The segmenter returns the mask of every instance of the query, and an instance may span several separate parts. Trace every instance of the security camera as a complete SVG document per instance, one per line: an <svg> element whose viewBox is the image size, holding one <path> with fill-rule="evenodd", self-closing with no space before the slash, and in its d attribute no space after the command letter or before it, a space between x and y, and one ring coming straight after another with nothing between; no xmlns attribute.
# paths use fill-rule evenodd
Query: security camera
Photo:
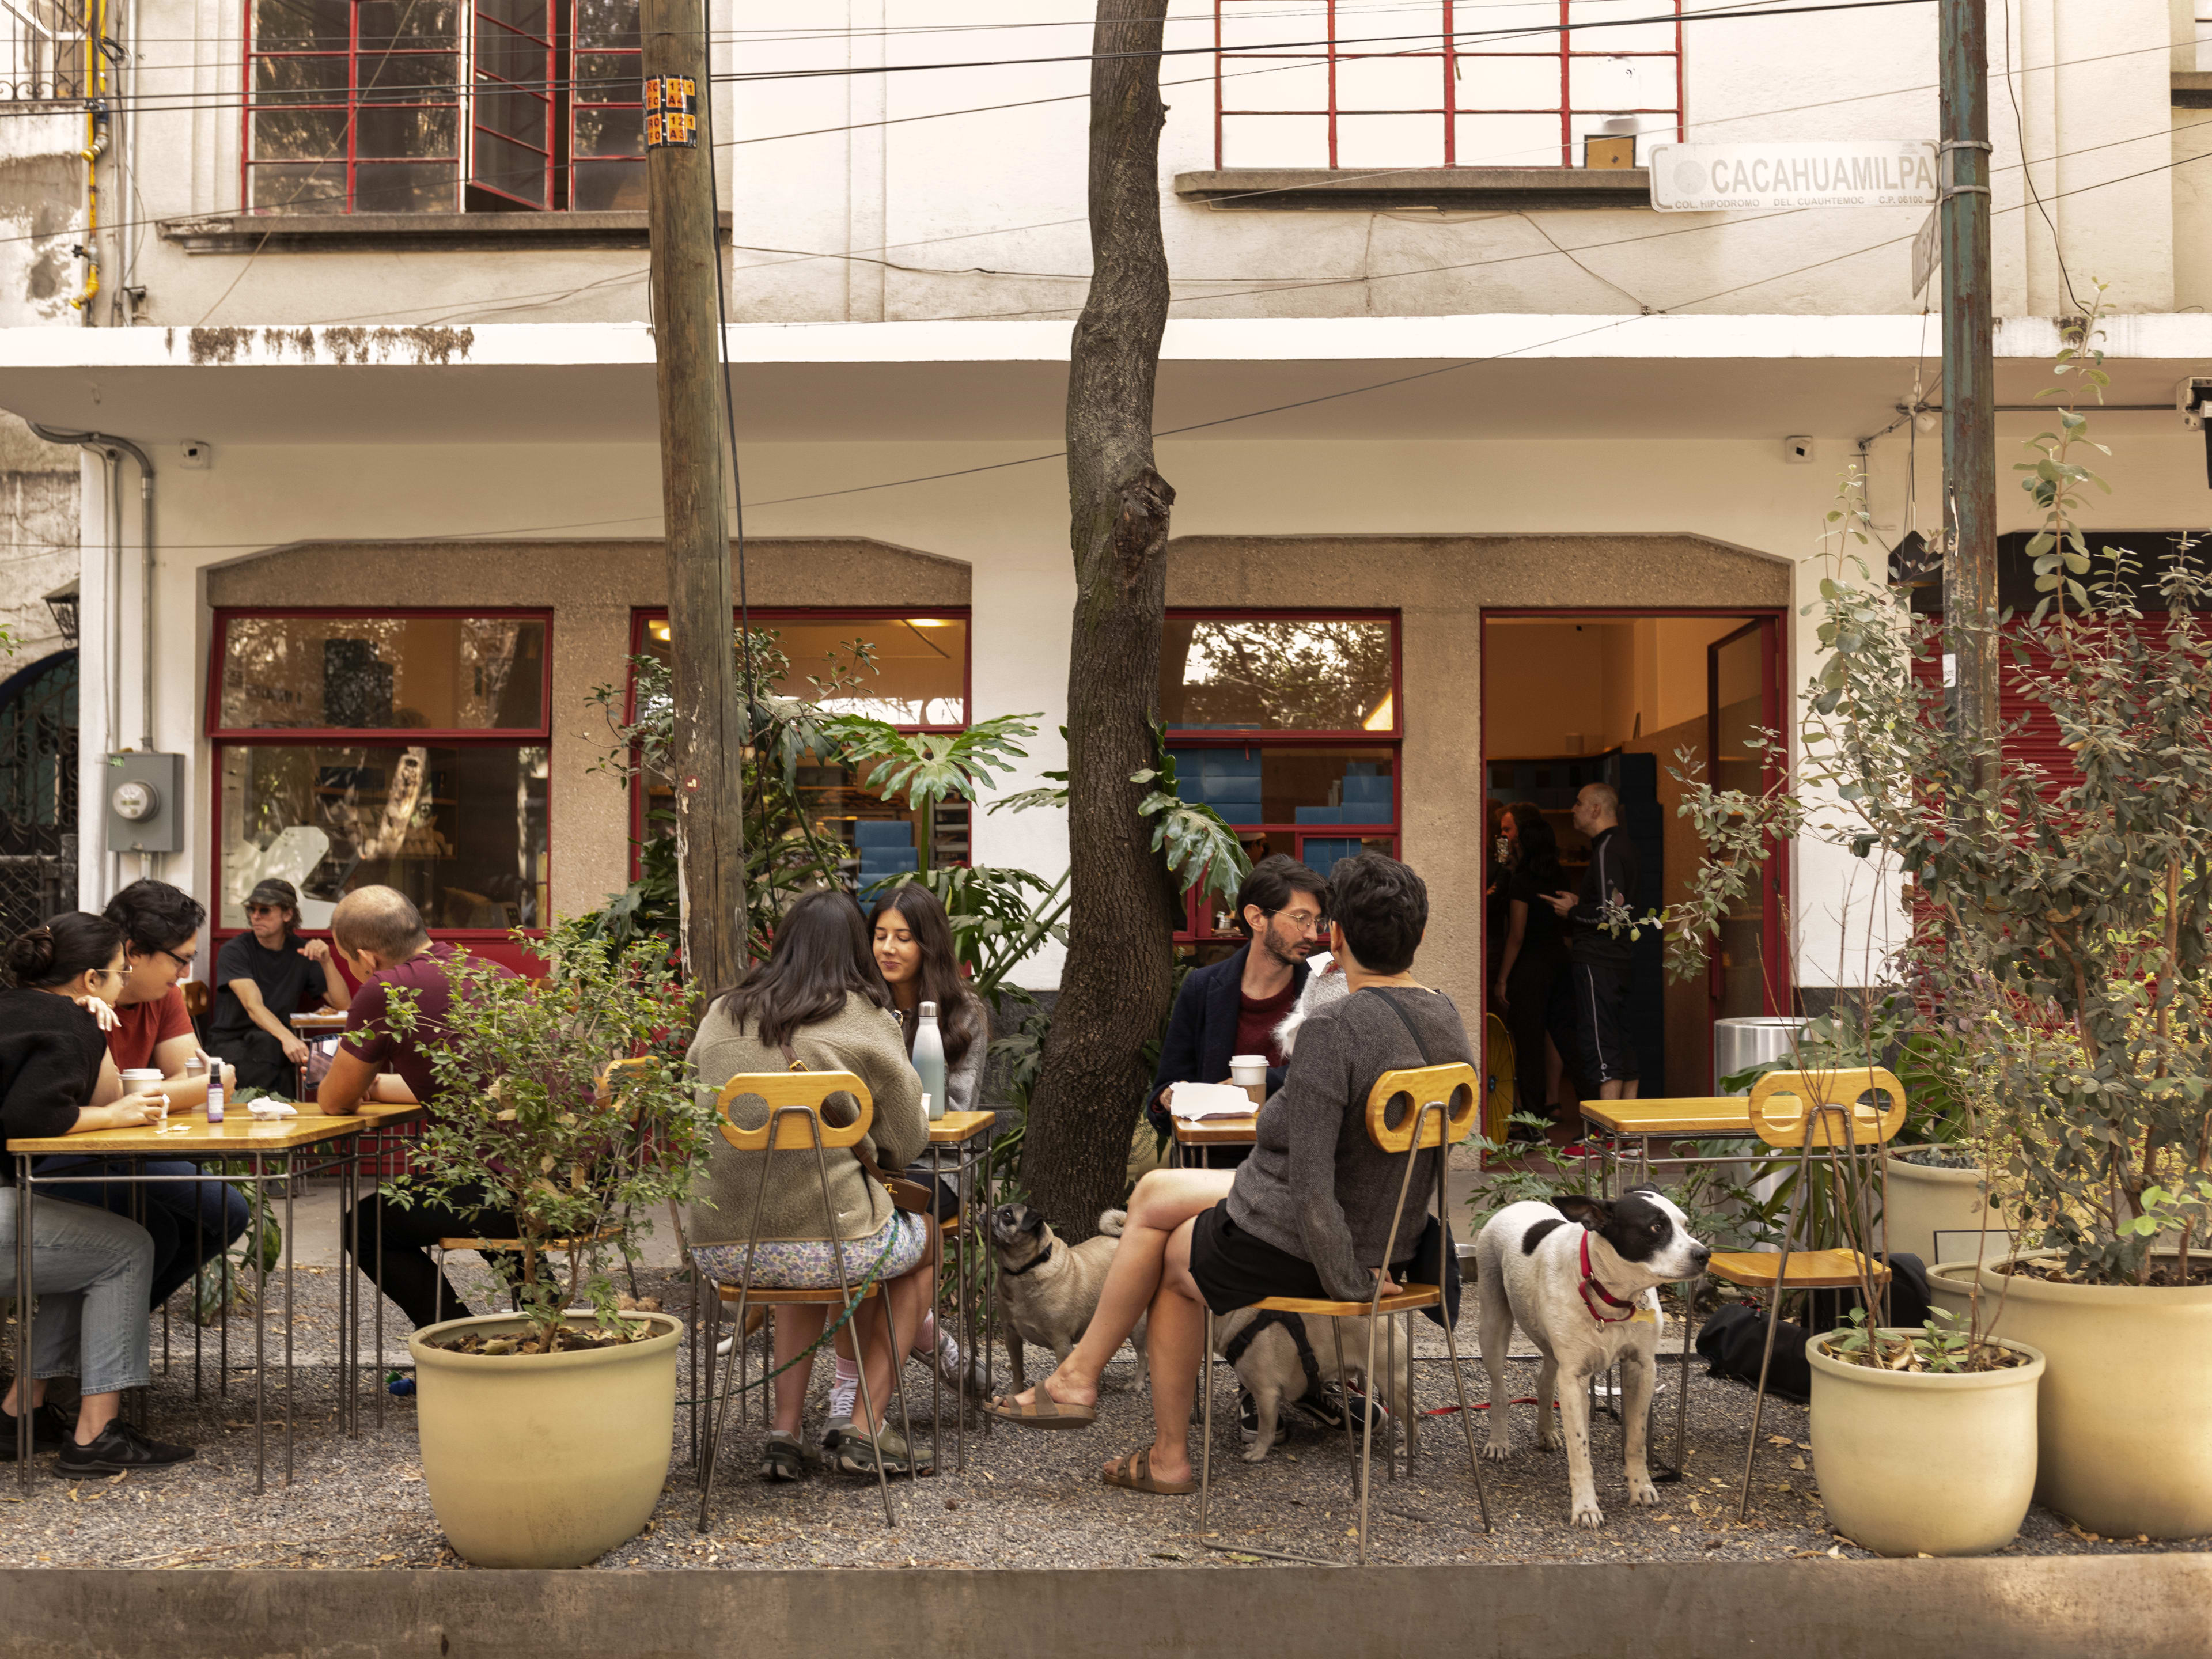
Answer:
<svg viewBox="0 0 2212 1659"><path fill-rule="evenodd" d="M1814 458L1814 439L1806 435L1791 435L1783 440L1784 464L1810 464Z"/></svg>

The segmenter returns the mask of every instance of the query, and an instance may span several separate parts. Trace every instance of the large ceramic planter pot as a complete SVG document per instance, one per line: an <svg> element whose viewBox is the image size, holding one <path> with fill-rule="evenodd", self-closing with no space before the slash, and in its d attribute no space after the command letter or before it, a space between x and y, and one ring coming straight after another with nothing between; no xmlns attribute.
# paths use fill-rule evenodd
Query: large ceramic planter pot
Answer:
<svg viewBox="0 0 2212 1659"><path fill-rule="evenodd" d="M1887 1162L1884 1204L1884 1237L1890 1252L1914 1254L1925 1265L1946 1259L1999 1259L2008 1252L2011 1243L2000 1206L1989 1212L1986 1243L1980 1239L1984 1223L1984 1181L1978 1170L1942 1168L1910 1163L1901 1153L1893 1153Z"/></svg>
<svg viewBox="0 0 2212 1659"><path fill-rule="evenodd" d="M1927 1270L1931 1304L1936 1310L1949 1313L1963 1322L1970 1317L1971 1297L1974 1286L1974 1263L1968 1261L1935 1263Z"/></svg>
<svg viewBox="0 0 2212 1659"><path fill-rule="evenodd" d="M1887 1556L1984 1554L2002 1547L2014 1537L2033 1495L2037 1467L2038 1391L2045 1370L2045 1358L2026 1345L2008 1341L2001 1346L2027 1355L2031 1363L1981 1374L1896 1373L1853 1364L1830 1356L1826 1346L1844 1334L1832 1331L1807 1344L1811 1371L1811 1435L1820 1492L1832 1528L1866 1548Z"/></svg>
<svg viewBox="0 0 2212 1659"><path fill-rule="evenodd" d="M562 1568L585 1566L641 1531L664 1487L672 1450L679 1320L664 1314L644 1315L658 1328L653 1337L618 1348L548 1355L485 1356L456 1353L433 1345L438 1338L468 1330L497 1334L520 1328L520 1316L507 1313L452 1321L416 1331L409 1340L416 1369L418 1431L425 1481L437 1520L457 1553L483 1567Z"/></svg>
<svg viewBox="0 0 2212 1659"><path fill-rule="evenodd" d="M2181 1538L2212 1534L2212 1286L2166 1289L2055 1284L2023 1275L2008 1277L1984 1266L1979 1271L1984 1313L1996 1317L1993 1334L2041 1349L2048 1364L2040 1399L2038 1499L2087 1529L2109 1535Z"/></svg>

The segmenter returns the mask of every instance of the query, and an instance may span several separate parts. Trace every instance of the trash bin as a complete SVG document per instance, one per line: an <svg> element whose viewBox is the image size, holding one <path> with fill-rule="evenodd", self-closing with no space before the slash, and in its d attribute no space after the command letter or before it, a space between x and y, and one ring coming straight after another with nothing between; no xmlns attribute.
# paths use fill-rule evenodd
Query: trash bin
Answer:
<svg viewBox="0 0 2212 1659"><path fill-rule="evenodd" d="M1716 1020L1713 1029L1713 1078L1716 1089L1721 1088L1720 1079L1766 1062L1789 1059L1796 1041L1810 1021L1803 1017L1737 1017Z"/></svg>

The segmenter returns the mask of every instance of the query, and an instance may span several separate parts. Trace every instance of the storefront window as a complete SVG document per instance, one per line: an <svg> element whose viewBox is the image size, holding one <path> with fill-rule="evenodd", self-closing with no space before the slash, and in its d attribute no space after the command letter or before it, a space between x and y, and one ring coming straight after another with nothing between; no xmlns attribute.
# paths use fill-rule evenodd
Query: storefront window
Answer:
<svg viewBox="0 0 2212 1659"><path fill-rule="evenodd" d="M970 627L966 614L864 611L791 612L755 608L750 615L756 634L769 635L782 667L763 689L815 702L827 712L873 718L909 732L960 730L967 722ZM924 825L921 815L861 787L866 771L824 763L798 768L799 798L817 836L850 849L845 873L863 890L920 866L926 854L933 868L964 864L969 858L969 809L958 801L939 805L934 824ZM651 778L638 793L638 838L664 832L673 814L667 781ZM664 615L641 615L638 653L666 661L671 628Z"/></svg>
<svg viewBox="0 0 2212 1659"><path fill-rule="evenodd" d="M1286 854L1326 875L1337 861L1365 849L1398 854L1401 811L1399 751L1403 711L1397 683L1395 620L1374 617L1170 613L1164 631L1161 698L1182 798L1207 805L1233 827L1251 859ZM1209 960L1233 948L1234 919L1193 897L1180 941Z"/></svg>
<svg viewBox="0 0 2212 1659"><path fill-rule="evenodd" d="M550 748L545 695L550 621L544 615L354 614L218 614L210 711L216 750L216 927L245 927L244 898L258 880L281 877L300 890L303 928L322 929L343 894L370 884L407 893L435 933L503 932L549 924Z"/></svg>

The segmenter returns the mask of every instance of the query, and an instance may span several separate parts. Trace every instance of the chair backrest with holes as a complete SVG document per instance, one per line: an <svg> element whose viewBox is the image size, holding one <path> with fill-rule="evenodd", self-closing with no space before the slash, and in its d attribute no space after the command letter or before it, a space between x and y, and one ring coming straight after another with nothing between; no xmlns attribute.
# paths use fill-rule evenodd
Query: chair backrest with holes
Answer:
<svg viewBox="0 0 2212 1659"><path fill-rule="evenodd" d="M733 1148L754 1152L769 1150L772 1133L775 1150L810 1151L816 1143L805 1124L793 1115L775 1116L780 1108L805 1107L818 1123L821 1146L828 1149L852 1148L866 1137L872 1121L872 1097L863 1079L853 1073L839 1072L781 1072L763 1073L739 1073L731 1078L718 1094L717 1105L723 1120L720 1132ZM769 1122L757 1128L741 1127L730 1115L738 1099L749 1094L765 1100L771 1114ZM834 1125L823 1115L823 1107L830 1096L848 1093L858 1104L858 1112L850 1124Z"/></svg>
<svg viewBox="0 0 2212 1659"><path fill-rule="evenodd" d="M1473 1066L1462 1062L1388 1071L1377 1079L1368 1097L1365 1116L1368 1134L1376 1148L1391 1154L1411 1152L1416 1121L1422 1107L1438 1101L1445 1103L1444 1115L1429 1114L1422 1128L1422 1151L1464 1139L1473 1126L1480 1103L1480 1083Z"/></svg>
<svg viewBox="0 0 2212 1659"><path fill-rule="evenodd" d="M1899 1131L1905 1115L1906 1098L1902 1083L1888 1069L1861 1067L1825 1072L1773 1072L1759 1078L1753 1089L1749 1108L1753 1127L1763 1141L1776 1147L1800 1148L1809 1143L1815 1148L1869 1148L1887 1142ZM1862 1097L1876 1091L1887 1098L1886 1107L1863 1103Z"/></svg>

